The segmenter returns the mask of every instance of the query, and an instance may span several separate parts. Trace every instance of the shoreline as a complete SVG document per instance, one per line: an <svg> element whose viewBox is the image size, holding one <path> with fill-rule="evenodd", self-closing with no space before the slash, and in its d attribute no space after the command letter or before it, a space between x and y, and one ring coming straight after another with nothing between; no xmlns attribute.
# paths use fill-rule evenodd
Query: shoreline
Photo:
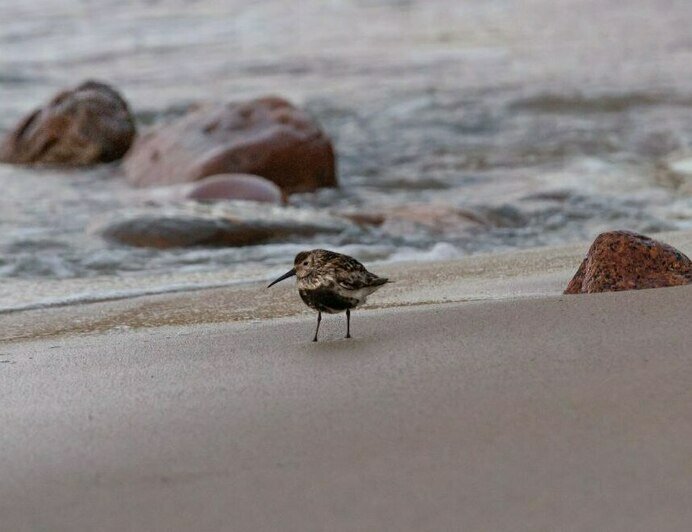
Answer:
<svg viewBox="0 0 692 532"><path fill-rule="evenodd" d="M199 324L265 320L276 318L312 314L301 303L292 284L277 285L270 290L265 290L265 281L208 287L190 288L183 291L148 294L7 312L0 315L0 344L42 338L99 333L165 326L187 326ZM363 310L486 300L499 300L560 295L576 271L590 244L585 242L566 246L539 248L502 253L470 256L451 261L386 264L372 269L378 273L396 281L373 296ZM688 255L692 255L692 230L652 235L676 247Z"/></svg>
<svg viewBox="0 0 692 532"><path fill-rule="evenodd" d="M16 341L128 330L166 326L186 327L192 325L264 320L314 314L298 299L293 282L266 289L266 281L233 283L226 286L193 288L180 291L148 294L7 312L0 316L3 325L0 344ZM569 278L568 270L573 266L575 272L580 260L574 245L567 248L546 248L508 253L472 256L452 261L389 264L371 269L396 281L370 299L357 313L374 309L390 308L518 297L534 297L550 294L559 294ZM540 266L548 270L541 273L531 271Z"/></svg>

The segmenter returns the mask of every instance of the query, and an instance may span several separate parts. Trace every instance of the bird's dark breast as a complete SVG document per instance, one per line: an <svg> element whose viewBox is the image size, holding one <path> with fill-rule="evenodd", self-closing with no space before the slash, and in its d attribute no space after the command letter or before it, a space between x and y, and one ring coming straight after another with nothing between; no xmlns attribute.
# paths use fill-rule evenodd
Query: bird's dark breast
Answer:
<svg viewBox="0 0 692 532"><path fill-rule="evenodd" d="M302 300L310 307L321 312L330 313L336 313L357 307L358 302L356 299L344 297L332 290L322 287L314 289L300 289L299 294Z"/></svg>

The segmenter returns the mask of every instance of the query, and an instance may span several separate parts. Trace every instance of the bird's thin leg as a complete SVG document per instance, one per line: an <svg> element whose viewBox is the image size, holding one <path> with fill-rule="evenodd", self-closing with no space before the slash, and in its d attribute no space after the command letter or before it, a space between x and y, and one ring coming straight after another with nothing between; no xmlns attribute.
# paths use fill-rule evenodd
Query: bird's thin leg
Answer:
<svg viewBox="0 0 692 532"><path fill-rule="evenodd" d="M318 333L321 320L321 312L318 311L317 324L317 325L314 338L313 337L313 342L317 342L318 338Z"/></svg>
<svg viewBox="0 0 692 532"><path fill-rule="evenodd" d="M347 323L347 333L345 338L351 338L350 331L350 309L347 309L346 311Z"/></svg>

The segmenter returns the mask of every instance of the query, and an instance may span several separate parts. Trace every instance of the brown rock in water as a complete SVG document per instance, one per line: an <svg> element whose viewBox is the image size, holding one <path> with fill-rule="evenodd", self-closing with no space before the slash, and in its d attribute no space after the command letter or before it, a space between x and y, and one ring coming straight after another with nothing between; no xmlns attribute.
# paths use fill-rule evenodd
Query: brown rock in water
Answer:
<svg viewBox="0 0 692 532"><path fill-rule="evenodd" d="M127 152L136 134L135 124L126 102L114 89L105 84L93 81L87 81L76 88L59 93L45 106L34 111L20 122L0 143L0 161L15 164L39 164L81 166L117 160Z"/></svg>
<svg viewBox="0 0 692 532"><path fill-rule="evenodd" d="M271 181L258 176L247 174L224 174L205 178L195 183L190 191L186 194L187 198L204 202L235 199L280 204L284 202L284 198L281 189Z"/></svg>
<svg viewBox="0 0 692 532"><path fill-rule="evenodd" d="M286 193L313 191L318 188L337 186L334 152L331 141L308 115L281 98L267 97L240 103L232 103L197 109L173 123L161 126L138 139L125 160L125 170L130 182L137 186L152 186L196 181L210 175L229 173L243 173L259 175L273 181Z"/></svg>
<svg viewBox="0 0 692 532"><path fill-rule="evenodd" d="M397 206L383 207L377 212L385 218L380 226L385 233L395 236L403 236L424 230L434 237L443 237L447 235L456 234L485 224L474 213L450 204L439 202L430 202L428 203L410 203Z"/></svg>
<svg viewBox="0 0 692 532"><path fill-rule="evenodd" d="M164 207L128 209L108 215L107 219L95 221L88 229L90 233L99 235L108 240L129 246L163 248L195 246L243 246L284 239L312 236L316 234L333 235L355 229L353 224L341 218L319 210L278 206L265 203L250 204L245 202L204 204L191 202Z"/></svg>
<svg viewBox="0 0 692 532"><path fill-rule="evenodd" d="M626 231L614 231L600 234L595 240L575 275L566 288L564 294L590 293L676 286L692 283L692 261L682 253L671 246L642 235Z"/></svg>
<svg viewBox="0 0 692 532"><path fill-rule="evenodd" d="M114 224L108 227L102 232L102 236L108 240L135 247L148 247L162 249L178 247L203 246L226 246L230 247L256 244L274 238L286 235L273 226L264 226L226 220L188 217L190 218L181 218L161 216L143 216Z"/></svg>
<svg viewBox="0 0 692 532"><path fill-rule="evenodd" d="M379 226L384 223L386 218L383 214L370 212L342 212L341 216L361 226Z"/></svg>

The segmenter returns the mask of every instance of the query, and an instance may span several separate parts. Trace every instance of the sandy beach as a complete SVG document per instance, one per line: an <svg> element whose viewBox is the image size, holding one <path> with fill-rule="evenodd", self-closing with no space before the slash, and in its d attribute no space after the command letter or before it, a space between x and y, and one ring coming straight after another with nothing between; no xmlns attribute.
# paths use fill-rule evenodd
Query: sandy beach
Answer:
<svg viewBox="0 0 692 532"><path fill-rule="evenodd" d="M190 289L138 297L111 298L112 278L89 279L90 289L105 296L89 304L80 303L51 305L14 312L1 312L0 345L15 341L112 332L125 332L144 327L177 326L244 321L257 321L296 316L313 316L296 295L294 285L285 282L266 291L266 282L237 283L211 288ZM555 296L562 294L586 253L589 243L583 242L577 244L540 248L506 253L482 254L451 261L397 263L371 267L374 271L395 281L368 302L366 309L405 307L445 303ZM692 256L692 231L678 231L653 235ZM79 293L83 285L79 280L60 280L53 283L42 282L43 294L49 294L54 289ZM153 277L142 276L128 287L134 292L155 281ZM283 266L267 277L267 281L284 272Z"/></svg>
<svg viewBox="0 0 692 532"><path fill-rule="evenodd" d="M201 531L222 530L610 530L686 530L692 519L691 413L689 305L692 287L580 296L558 295L585 251L584 245L397 268L398 282L372 300L371 308L353 314L353 341L343 340L343 315L323 320L323 342L311 344L314 316L304 313L289 285L272 292L253 285L2 315L6 339L0 346L0 388L3 392L0 474L0 514L7 530ZM667 239L689 254L690 235L680 234Z"/></svg>
<svg viewBox="0 0 692 532"><path fill-rule="evenodd" d="M692 285L616 293L562 295L577 270L574 292L692 283L692 3L688 0L512 0L339 0L303 2L222 0L119 2L33 0L0 4L0 289L0 532L313 532L462 531L477 532L679 532L692 530L692 342L689 319ZM392 280L353 313L348 341L344 315L323 318L319 343L311 343L316 315L303 305L292 282L265 286L288 269L297 252L320 247L355 257L374 273ZM616 229L637 232L671 245L674 250L637 235L596 236Z"/></svg>

